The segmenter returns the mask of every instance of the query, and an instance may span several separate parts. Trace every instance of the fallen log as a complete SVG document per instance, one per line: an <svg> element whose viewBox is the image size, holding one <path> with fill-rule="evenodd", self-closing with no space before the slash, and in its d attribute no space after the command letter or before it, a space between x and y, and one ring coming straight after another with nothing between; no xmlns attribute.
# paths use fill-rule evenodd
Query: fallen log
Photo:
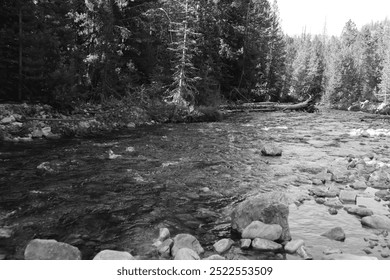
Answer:
<svg viewBox="0 0 390 280"><path fill-rule="evenodd" d="M299 110L303 110L308 112L312 112L316 111L314 100L313 98L309 98L303 102L295 104L283 104L271 102L248 103L229 105L223 105L219 107L220 110L232 112L240 112L244 111L255 112L259 111L264 112L280 111Z"/></svg>

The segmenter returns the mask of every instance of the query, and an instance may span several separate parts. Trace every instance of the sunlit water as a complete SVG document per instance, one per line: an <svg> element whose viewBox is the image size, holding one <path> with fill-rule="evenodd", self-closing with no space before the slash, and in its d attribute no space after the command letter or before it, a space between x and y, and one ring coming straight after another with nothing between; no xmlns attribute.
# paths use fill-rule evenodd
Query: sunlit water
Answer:
<svg viewBox="0 0 390 280"><path fill-rule="evenodd" d="M25 246L32 238L48 238L69 243L78 247L82 251L84 259L90 259L99 251L105 249L125 250L146 259L158 258L152 244L157 235L159 227L168 227L173 235L180 233L191 233L197 237L206 250L212 251L212 245L216 240L230 236L230 214L235 204L249 196L274 190L281 190L287 193L291 199L289 222L292 237L305 240L306 246L315 259L321 259L325 248L340 248L343 252L364 255L363 249L367 248L367 243L363 238L378 238L376 231L362 227L359 219L341 209L337 215L329 215L327 207L310 200L298 206L293 202L313 188L310 179L318 172L326 168L346 168L348 155L359 157L374 153L378 158L389 158L388 137L380 136L367 138L348 134L352 129L387 128L389 123L380 120L361 122L359 113L339 112L309 113L263 113L235 114L218 123L182 124L173 124L143 127L93 139L50 141L38 141L27 144L4 144L0 148L0 226L12 226L14 233L11 240L0 240L0 249L11 259L22 259ZM283 157L271 158L262 156L260 152L262 145L273 142L283 149ZM347 236L345 242L332 241L320 235L335 226L342 226ZM48 161L55 172L46 172L36 167ZM372 250L374 256L381 258L380 254L389 250L379 246ZM375 213L389 210L374 201ZM109 149L120 158L108 159ZM379 237L380 241L386 242L385 237ZM252 254L250 258L263 258Z"/></svg>

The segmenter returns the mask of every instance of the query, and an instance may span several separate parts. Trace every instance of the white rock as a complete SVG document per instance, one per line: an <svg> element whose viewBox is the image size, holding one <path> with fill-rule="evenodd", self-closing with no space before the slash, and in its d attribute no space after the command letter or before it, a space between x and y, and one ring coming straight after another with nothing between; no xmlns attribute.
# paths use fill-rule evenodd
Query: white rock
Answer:
<svg viewBox="0 0 390 280"><path fill-rule="evenodd" d="M4 124L9 124L15 121L15 117L13 116L8 116L10 117L6 117L1 120L0 123L6 125Z"/></svg>
<svg viewBox="0 0 390 280"><path fill-rule="evenodd" d="M0 228L0 239L6 239L11 237L13 233L12 229L7 227L2 227L4 228Z"/></svg>
<svg viewBox="0 0 390 280"><path fill-rule="evenodd" d="M92 259L95 260L133 260L135 259L130 253L123 251L108 250L104 250L100 252Z"/></svg>
<svg viewBox="0 0 390 280"><path fill-rule="evenodd" d="M165 257L169 257L171 253L171 249L173 245L173 240L169 238L169 239L164 240L158 247L158 251L161 256Z"/></svg>
<svg viewBox="0 0 390 280"><path fill-rule="evenodd" d="M133 147L127 147L126 150L126 152L134 152L135 150L135 148Z"/></svg>
<svg viewBox="0 0 390 280"><path fill-rule="evenodd" d="M198 254L194 251L192 249L186 248L182 248L178 250L175 255L175 260L200 260L200 258Z"/></svg>
<svg viewBox="0 0 390 280"><path fill-rule="evenodd" d="M259 238L255 238L252 242L252 247L255 249L265 251L276 251L282 249L282 245L272 241L264 239Z"/></svg>
<svg viewBox="0 0 390 280"><path fill-rule="evenodd" d="M242 234L242 238L245 239L249 239L260 238L274 241L279 239L282 233L282 228L280 225L276 224L266 224L260 221L254 221L248 225L244 230Z"/></svg>
<svg viewBox="0 0 390 280"><path fill-rule="evenodd" d="M214 250L219 254L221 254L229 250L234 243L233 240L229 239L224 239L220 240L213 245Z"/></svg>
<svg viewBox="0 0 390 280"><path fill-rule="evenodd" d="M187 248L191 249L197 253L197 254L201 254L205 251L204 250L197 239L193 236L189 234L179 234L175 236L174 240L174 244L171 250L171 254L175 257L177 252L182 248Z"/></svg>
<svg viewBox="0 0 390 280"><path fill-rule="evenodd" d="M45 137L49 135L51 132L51 127L44 127L43 129L42 127L42 133L44 137L45 135Z"/></svg>
<svg viewBox="0 0 390 280"><path fill-rule="evenodd" d="M293 240L287 243L284 248L285 251L290 254L294 254L301 246L304 246L305 242L303 240L299 239L297 240Z"/></svg>
<svg viewBox="0 0 390 280"><path fill-rule="evenodd" d="M169 238L170 238L170 233L168 228L160 228L159 231L159 235L158 240L162 242Z"/></svg>

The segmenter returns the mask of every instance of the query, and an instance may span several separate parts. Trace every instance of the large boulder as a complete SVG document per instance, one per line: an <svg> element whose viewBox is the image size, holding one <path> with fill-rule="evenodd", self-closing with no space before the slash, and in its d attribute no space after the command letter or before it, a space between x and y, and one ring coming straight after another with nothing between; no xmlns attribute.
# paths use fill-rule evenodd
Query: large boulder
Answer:
<svg viewBox="0 0 390 280"><path fill-rule="evenodd" d="M100 252L92 259L95 260L133 260L135 259L130 253L123 251L108 250L104 250Z"/></svg>
<svg viewBox="0 0 390 280"><path fill-rule="evenodd" d="M291 238L288 221L289 209L289 204L287 196L281 192L271 192L262 194L249 198L242 202L233 210L231 223L232 227L232 230L236 231L241 234L242 234L245 228L254 221L260 221L266 224L279 224L282 228L282 232L279 240L287 241L291 240Z"/></svg>
<svg viewBox="0 0 390 280"><path fill-rule="evenodd" d="M35 240L30 241L25 250L24 255L26 260L81 260L81 252L75 247L65 243L59 242L55 240L33 239Z"/></svg>
<svg viewBox="0 0 390 280"><path fill-rule="evenodd" d="M193 236L189 234L179 234L175 236L174 240L174 244L171 250L171 254L175 257L177 252L181 249L184 248L188 248L194 251L198 254L203 254L204 250L197 239Z"/></svg>

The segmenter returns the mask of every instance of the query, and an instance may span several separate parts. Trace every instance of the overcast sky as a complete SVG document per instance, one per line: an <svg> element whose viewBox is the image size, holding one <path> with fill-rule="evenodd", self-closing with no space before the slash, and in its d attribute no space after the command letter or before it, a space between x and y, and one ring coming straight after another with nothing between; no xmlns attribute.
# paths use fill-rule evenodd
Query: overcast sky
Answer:
<svg viewBox="0 0 390 280"><path fill-rule="evenodd" d="M280 13L281 21L284 32L290 35L297 35L301 34L305 27L307 33L318 34L322 34L324 29L325 21L328 35L340 35L346 22L351 19L355 22L359 29L365 24L383 20L386 18L390 19L390 0L303 0L277 0Z"/></svg>

